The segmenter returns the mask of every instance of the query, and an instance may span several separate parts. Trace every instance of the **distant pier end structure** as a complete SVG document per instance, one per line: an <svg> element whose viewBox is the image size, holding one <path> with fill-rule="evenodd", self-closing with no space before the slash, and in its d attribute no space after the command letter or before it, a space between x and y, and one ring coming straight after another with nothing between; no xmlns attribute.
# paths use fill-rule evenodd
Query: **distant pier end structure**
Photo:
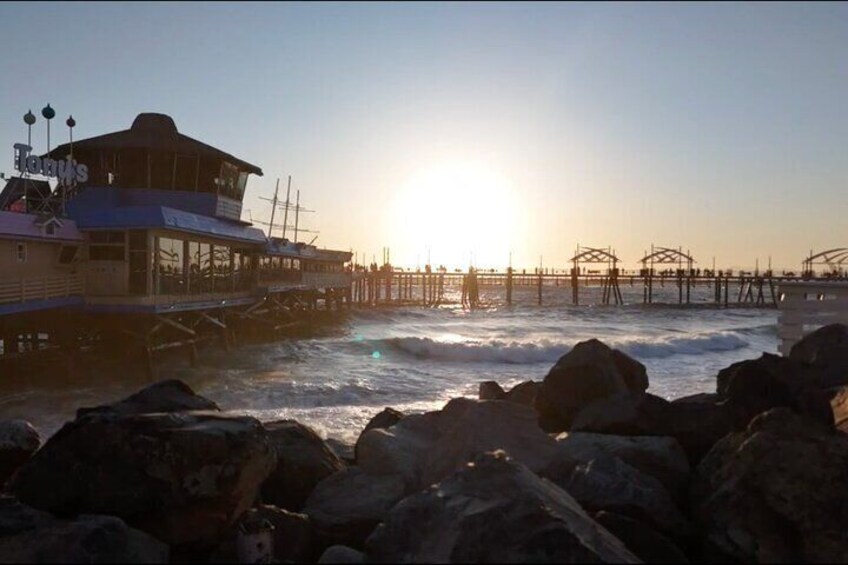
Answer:
<svg viewBox="0 0 848 565"><path fill-rule="evenodd" d="M349 252L322 250L308 244L267 237L264 232L241 219L242 203L250 174L262 176L261 168L179 132L171 116L146 112L137 116L129 129L58 146L41 158L61 160L72 154L75 161L87 164L87 178L71 185L59 184L54 191L66 205L67 227L60 226L71 238L78 237L83 248L74 269L84 288L81 307L86 334L102 344L123 351L129 349L143 353L152 369L154 351L185 346L195 362L197 342L217 336L229 347L241 331L277 330L301 321L323 301L326 310L350 302Z"/></svg>
<svg viewBox="0 0 848 565"><path fill-rule="evenodd" d="M645 304L653 303L653 285L657 265L667 266L672 265L677 267L674 274L678 290L679 303L684 303L684 285L685 287L685 300L688 305L690 301L693 272L693 266L695 261L691 255L683 252L681 248L676 249L664 247L651 246L651 252L646 254L640 261L642 268L641 275L644 281L643 300Z"/></svg>
<svg viewBox="0 0 848 565"><path fill-rule="evenodd" d="M592 274L600 274L602 289L602 304L610 304L611 297L616 305L624 303L618 281L618 264L620 260L611 248L603 248L583 247L578 245L575 251L575 255L569 260L573 265L571 272L572 301L574 305L579 305L579 277L581 273L581 263L591 265L604 264L608 266L606 274L589 272Z"/></svg>

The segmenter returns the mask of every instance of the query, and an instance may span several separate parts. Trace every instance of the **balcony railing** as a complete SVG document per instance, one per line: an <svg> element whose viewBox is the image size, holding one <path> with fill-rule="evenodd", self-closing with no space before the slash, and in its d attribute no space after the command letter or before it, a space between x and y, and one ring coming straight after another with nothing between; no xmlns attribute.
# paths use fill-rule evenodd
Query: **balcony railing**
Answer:
<svg viewBox="0 0 848 565"><path fill-rule="evenodd" d="M779 352L786 357L794 344L809 333L822 326L834 323L848 323L848 282L802 281L804 282L787 282L779 285L779 306L778 328Z"/></svg>
<svg viewBox="0 0 848 565"><path fill-rule="evenodd" d="M8 279L0 279L0 304L18 303L76 296L82 296L84 291L84 278L80 275L75 275Z"/></svg>

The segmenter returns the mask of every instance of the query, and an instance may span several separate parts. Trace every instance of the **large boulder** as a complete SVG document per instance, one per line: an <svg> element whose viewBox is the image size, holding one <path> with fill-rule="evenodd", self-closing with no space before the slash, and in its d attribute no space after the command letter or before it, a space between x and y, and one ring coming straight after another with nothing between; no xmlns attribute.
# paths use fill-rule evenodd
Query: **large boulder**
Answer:
<svg viewBox="0 0 848 565"><path fill-rule="evenodd" d="M306 502L304 513L310 517L317 538L316 542L319 548L325 548L334 545L344 545L361 549L366 538L384 518L392 507L405 496L405 484L401 477L394 475L372 475L366 473L357 467L350 467L335 474L318 484Z"/></svg>
<svg viewBox="0 0 848 565"><path fill-rule="evenodd" d="M340 545L335 545L326 549L317 562L320 564L358 564L364 562L364 554L361 552L349 547Z"/></svg>
<svg viewBox="0 0 848 565"><path fill-rule="evenodd" d="M689 562L687 557L679 547L670 540L646 524L623 515L605 511L599 511L594 516L595 521L624 543L627 548L640 559L646 563L684 564Z"/></svg>
<svg viewBox="0 0 848 565"><path fill-rule="evenodd" d="M506 395L506 393L499 383L492 381L484 381L479 384L478 393L478 400L503 400Z"/></svg>
<svg viewBox="0 0 848 565"><path fill-rule="evenodd" d="M798 361L765 352L759 359L738 362L719 372L717 379L717 389L719 395L731 409L737 430L744 429L753 417L772 408L785 407L818 420L827 425L833 425L833 417L827 394L817 386L809 384L805 378L805 366Z"/></svg>
<svg viewBox="0 0 848 565"><path fill-rule="evenodd" d="M623 394L593 402L579 412L571 427L572 432L588 432L618 435L651 436L665 436L675 438L684 450L691 465L695 465L716 442L734 429L733 412L723 403L691 398L680 401L669 402L659 397L647 393L637 396Z"/></svg>
<svg viewBox="0 0 848 565"><path fill-rule="evenodd" d="M238 559L238 529L242 524L261 523L266 523L273 527L272 537L273 549L272 554L274 563L310 563L315 561L316 555L313 540L312 527L309 517L304 514L295 513L270 505L261 505L247 511L241 518L238 526L233 528L226 536L221 544L208 559L208 563L235 563Z"/></svg>
<svg viewBox="0 0 848 565"><path fill-rule="evenodd" d="M746 430L729 435L715 445L696 470L692 491L692 513L705 540L704 555L722 555L743 562L844 562L848 551L848 447L848 437L815 421L782 407L764 413L753 420Z"/></svg>
<svg viewBox="0 0 848 565"><path fill-rule="evenodd" d="M563 488L587 510L592 511L606 510L626 515L634 519L650 524L662 532L675 538L685 538L692 532L689 523L677 507L669 491L656 479L625 463L619 458L608 455L600 455L586 463L580 463L562 475L550 479Z"/></svg>
<svg viewBox="0 0 848 565"><path fill-rule="evenodd" d="M823 389L848 383L848 327L844 324L832 324L823 327L809 334L796 343L790 351L789 358L807 366L807 379Z"/></svg>
<svg viewBox="0 0 848 565"><path fill-rule="evenodd" d="M541 383L530 380L520 383L505 393L504 400L524 405L535 409L535 404L539 389L541 388Z"/></svg>
<svg viewBox="0 0 848 565"><path fill-rule="evenodd" d="M77 412L77 417L98 413L107 413L115 415L131 415L166 412L203 411L220 411L217 404L197 394L185 382L175 379L161 381L147 387L121 401L111 404L90 408L80 408Z"/></svg>
<svg viewBox="0 0 848 565"><path fill-rule="evenodd" d="M397 505L366 542L366 562L389 563L454 563L458 562L565 563L585 562L604 563L635 563L639 560L617 539L591 519L581 507L567 492L540 478L524 466L500 453L481 455L474 463L424 491L410 496Z"/></svg>
<svg viewBox="0 0 848 565"><path fill-rule="evenodd" d="M74 516L80 514L102 514L113 515L171 545L200 549L217 545L221 537L254 502L261 484L274 467L275 456L262 423L250 417L235 417L216 412L193 412L120 415L106 411L82 416L64 426L13 476L6 487L25 503L60 516Z"/></svg>
<svg viewBox="0 0 848 565"><path fill-rule="evenodd" d="M517 460L535 471L544 470L556 450L556 442L538 427L536 415L529 407L505 401L479 401L463 398L452 400L440 411L408 416L389 429L373 429L363 435L359 443L358 464L366 472L379 475L397 475L403 477L409 494L442 480L481 453L503 448Z"/></svg>
<svg viewBox="0 0 848 565"><path fill-rule="evenodd" d="M24 420L6 420L0 422L0 488L11 477L13 473L27 461L37 451L41 444L41 439L37 430L28 422Z"/></svg>
<svg viewBox="0 0 848 565"><path fill-rule="evenodd" d="M311 428L291 419L264 423L276 457L276 466L270 475L263 484L261 491L264 502L294 512L300 511L309 495L319 482L345 467L344 463Z"/></svg>
<svg viewBox="0 0 848 565"><path fill-rule="evenodd" d="M354 458L357 459L358 449L362 436L372 429L388 429L402 420L405 416L401 411L388 407L373 417L368 422L358 438L354 448Z"/></svg>
<svg viewBox="0 0 848 565"><path fill-rule="evenodd" d="M536 395L535 404L541 427L548 432L559 432L568 430L576 413L583 407L594 401L619 394L641 394L648 388L648 380L645 367L625 354L610 348L596 339L580 342L558 361L546 376Z"/></svg>
<svg viewBox="0 0 848 565"><path fill-rule="evenodd" d="M146 533L131 528L118 518L110 516L84 515L72 520L59 520L47 513L36 510L21 503L13 497L3 496L0 500L0 563L169 563L169 547Z"/></svg>
<svg viewBox="0 0 848 565"><path fill-rule="evenodd" d="M561 434L556 439L558 445L557 458L562 458L578 463L585 463L604 455L610 455L618 458L639 471L656 479L671 493L676 497L681 496L688 486L690 468L686 454L677 440L671 437L649 436L621 436L591 433L570 432Z"/></svg>

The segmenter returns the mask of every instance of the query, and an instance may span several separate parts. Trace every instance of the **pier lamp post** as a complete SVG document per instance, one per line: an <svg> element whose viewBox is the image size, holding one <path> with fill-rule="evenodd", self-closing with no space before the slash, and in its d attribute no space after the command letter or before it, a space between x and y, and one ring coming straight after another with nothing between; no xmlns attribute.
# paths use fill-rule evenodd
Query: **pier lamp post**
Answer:
<svg viewBox="0 0 848 565"><path fill-rule="evenodd" d="M42 109L42 115L47 121L47 151L49 155L50 149L50 122L55 116L55 110L53 110L49 103Z"/></svg>
<svg viewBox="0 0 848 565"><path fill-rule="evenodd" d="M36 122L36 116L32 113L30 109L23 117L23 121L27 124L28 128L28 145L32 146L31 137L31 131L32 127Z"/></svg>

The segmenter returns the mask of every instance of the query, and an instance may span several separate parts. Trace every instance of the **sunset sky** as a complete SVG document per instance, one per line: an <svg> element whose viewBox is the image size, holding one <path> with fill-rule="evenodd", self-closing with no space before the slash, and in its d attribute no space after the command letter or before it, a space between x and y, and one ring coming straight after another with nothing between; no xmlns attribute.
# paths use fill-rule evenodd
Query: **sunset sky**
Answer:
<svg viewBox="0 0 848 565"><path fill-rule="evenodd" d="M68 129L59 126L70 113L77 120L76 139L127 128L140 111L171 114L180 131L261 166L266 176L250 181L245 206L254 219L268 220L270 209L258 196L272 196L275 180L291 174L304 206L318 211L301 219L304 227L321 231L315 244L377 256L389 245L394 263L413 267L430 253L434 264L505 267L511 253L515 266L564 267L576 245L612 246L630 267L651 244L688 248L704 268L715 258L719 266L764 266L770 255L775 266L796 269L807 252L848 244L848 4L609 4L535 3L101 4L3 3L0 9L5 47L0 58L0 141L8 149L0 170L12 173L12 145L27 138L21 115L50 103L57 111L52 140L66 142ZM43 119L35 129L35 148L46 147Z"/></svg>

